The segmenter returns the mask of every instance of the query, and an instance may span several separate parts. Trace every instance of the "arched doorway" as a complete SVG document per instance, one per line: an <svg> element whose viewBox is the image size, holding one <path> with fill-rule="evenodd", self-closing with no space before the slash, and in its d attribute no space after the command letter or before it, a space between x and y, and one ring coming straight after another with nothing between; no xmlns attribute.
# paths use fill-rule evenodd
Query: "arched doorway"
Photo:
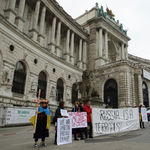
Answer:
<svg viewBox="0 0 150 150"><path fill-rule="evenodd" d="M108 53L109 59L111 62L115 62L116 60L116 49L113 43L114 42L109 41L108 44Z"/></svg>
<svg viewBox="0 0 150 150"><path fill-rule="evenodd" d="M73 84L72 89L72 104L74 104L78 99L78 94L77 85L75 84Z"/></svg>
<svg viewBox="0 0 150 150"><path fill-rule="evenodd" d="M59 101L63 101L63 99L64 87L63 80L59 78L57 81L57 85L56 96L56 100Z"/></svg>
<svg viewBox="0 0 150 150"><path fill-rule="evenodd" d="M46 99L46 94L47 80L46 73L42 71L43 72L40 72L38 80L38 85L37 92L37 96L38 98L39 90L40 88L41 90L40 98Z"/></svg>
<svg viewBox="0 0 150 150"><path fill-rule="evenodd" d="M143 95L143 104L146 106L144 107L149 107L149 103L148 90L147 85L145 81L144 80L142 85Z"/></svg>
<svg viewBox="0 0 150 150"><path fill-rule="evenodd" d="M104 100L105 104L109 107L116 108L118 108L118 92L117 83L114 79L110 79L108 80L107 80L104 86Z"/></svg>
<svg viewBox="0 0 150 150"><path fill-rule="evenodd" d="M26 77L26 68L24 64L25 63L18 61L20 62L17 62L14 73L13 84L12 88L12 92L22 94L24 94L25 85Z"/></svg>

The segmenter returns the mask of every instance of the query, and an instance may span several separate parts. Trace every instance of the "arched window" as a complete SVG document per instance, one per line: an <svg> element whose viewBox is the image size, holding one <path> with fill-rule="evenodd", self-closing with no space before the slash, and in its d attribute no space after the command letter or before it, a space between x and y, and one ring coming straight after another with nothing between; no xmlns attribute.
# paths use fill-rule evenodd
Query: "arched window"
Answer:
<svg viewBox="0 0 150 150"><path fill-rule="evenodd" d="M145 107L149 107L149 101L148 94L148 90L147 85L145 81L144 80L142 85L143 95L143 105L144 103Z"/></svg>
<svg viewBox="0 0 150 150"><path fill-rule="evenodd" d="M57 81L57 85L56 96L56 100L59 101L63 101L63 97L64 87L63 80L62 79L58 79Z"/></svg>
<svg viewBox="0 0 150 150"><path fill-rule="evenodd" d="M107 80L104 86L104 100L105 104L109 107L118 108L118 92L117 83L114 79L111 79Z"/></svg>
<svg viewBox="0 0 150 150"><path fill-rule="evenodd" d="M18 61L20 62L17 62L14 73L13 84L12 88L12 92L22 94L24 94L25 85L26 77L26 70L25 66L22 62Z"/></svg>
<svg viewBox="0 0 150 150"><path fill-rule="evenodd" d="M74 104L78 99L78 94L77 85L75 84L73 84L72 89L72 104Z"/></svg>
<svg viewBox="0 0 150 150"><path fill-rule="evenodd" d="M38 98L39 90L40 88L41 90L40 98L46 99L46 92L47 82L46 73L42 71L41 73L40 71L38 82L37 95Z"/></svg>

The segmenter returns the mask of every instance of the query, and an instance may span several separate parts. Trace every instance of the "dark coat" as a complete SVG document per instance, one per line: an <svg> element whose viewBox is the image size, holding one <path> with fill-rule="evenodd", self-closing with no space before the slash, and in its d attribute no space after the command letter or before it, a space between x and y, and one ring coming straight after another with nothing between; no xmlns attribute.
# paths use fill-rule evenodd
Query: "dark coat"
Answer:
<svg viewBox="0 0 150 150"><path fill-rule="evenodd" d="M60 110L63 109L64 109L64 107L60 107L60 106L56 109L55 114L54 122L57 122L57 118L62 118L63 116L61 114Z"/></svg>
<svg viewBox="0 0 150 150"><path fill-rule="evenodd" d="M44 111L43 113L39 113L37 117L36 131L34 135L34 138L38 138L36 139L41 138L49 137L49 131L50 130L46 129L47 121L47 114L46 116Z"/></svg>

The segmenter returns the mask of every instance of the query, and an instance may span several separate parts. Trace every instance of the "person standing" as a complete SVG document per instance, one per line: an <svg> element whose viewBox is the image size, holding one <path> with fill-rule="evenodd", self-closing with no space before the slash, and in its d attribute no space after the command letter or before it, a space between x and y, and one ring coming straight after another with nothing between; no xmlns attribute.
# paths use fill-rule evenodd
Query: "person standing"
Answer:
<svg viewBox="0 0 150 150"><path fill-rule="evenodd" d="M145 129L144 124L144 122L142 120L142 116L141 111L142 105L139 106L139 111L140 123L140 128L141 128Z"/></svg>
<svg viewBox="0 0 150 150"><path fill-rule="evenodd" d="M65 106L65 102L64 101L60 101L58 108L56 109L56 111L55 111L55 118L54 118L54 122L57 124L57 120L58 118L65 118L66 117L61 115L61 109L64 109ZM56 129L56 132L55 132L55 141L54 141L54 144L56 144L57 145L57 129ZM56 128L58 128L56 127Z"/></svg>
<svg viewBox="0 0 150 150"><path fill-rule="evenodd" d="M74 128L73 131L74 136L74 140L77 140L78 141L76 134L79 133L80 133L81 139L80 137L81 140L85 140L83 137L81 128ZM75 103L74 109L73 107L72 112L81 112L81 107L79 106L79 102L77 100Z"/></svg>
<svg viewBox="0 0 150 150"><path fill-rule="evenodd" d="M37 148L38 148L38 147L37 143L39 138L43 139L42 140L42 146L47 146L45 142L45 137L49 137L50 121L50 112L48 106L48 101L46 102L40 102L40 105L38 109L37 116L36 132L34 133L33 138L35 138L35 143L34 147ZM30 119L30 120L33 125L35 124L35 116Z"/></svg>
<svg viewBox="0 0 150 150"><path fill-rule="evenodd" d="M93 138L92 133L92 119L91 121L92 108L90 107L91 103L89 100L86 105L85 103L85 105L83 111L86 112L87 112L87 124L89 125L90 129L89 134L89 138ZM86 139L87 137L87 128L85 133Z"/></svg>

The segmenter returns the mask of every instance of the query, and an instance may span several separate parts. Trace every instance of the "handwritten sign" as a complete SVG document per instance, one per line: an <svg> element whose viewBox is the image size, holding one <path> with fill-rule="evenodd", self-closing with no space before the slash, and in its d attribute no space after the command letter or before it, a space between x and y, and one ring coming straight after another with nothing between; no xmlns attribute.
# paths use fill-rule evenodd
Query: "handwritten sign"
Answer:
<svg viewBox="0 0 150 150"><path fill-rule="evenodd" d="M57 121L57 145L61 145L65 144L72 143L72 122L70 118L58 118Z"/></svg>
<svg viewBox="0 0 150 150"><path fill-rule="evenodd" d="M94 108L92 109L93 121L93 125L94 137L96 136L108 134L114 133L123 132L134 130L138 130L139 128L139 115L138 108L134 108L120 109L104 109Z"/></svg>
<svg viewBox="0 0 150 150"><path fill-rule="evenodd" d="M147 116L147 112L146 108L141 108L142 120L142 122L148 122Z"/></svg>
<svg viewBox="0 0 150 150"><path fill-rule="evenodd" d="M60 110L62 116L68 116L67 110L63 109Z"/></svg>
<svg viewBox="0 0 150 150"><path fill-rule="evenodd" d="M80 128L87 127L87 113L85 112L69 112L69 117L73 118L72 119L72 128Z"/></svg>

